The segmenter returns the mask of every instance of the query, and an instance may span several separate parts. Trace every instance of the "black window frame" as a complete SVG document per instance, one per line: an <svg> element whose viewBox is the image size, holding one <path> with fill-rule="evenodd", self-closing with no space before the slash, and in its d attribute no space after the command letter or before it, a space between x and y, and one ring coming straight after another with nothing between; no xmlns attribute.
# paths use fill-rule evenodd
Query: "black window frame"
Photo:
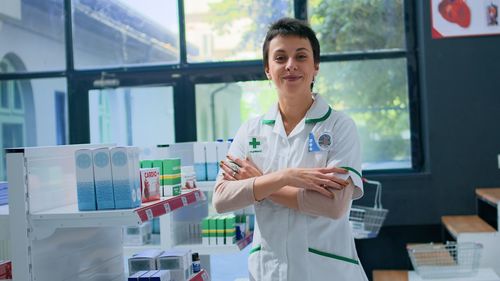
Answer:
<svg viewBox="0 0 500 281"><path fill-rule="evenodd" d="M69 140L69 144L90 143L90 133L88 95L90 89L100 89L94 86L93 81L111 77L120 81L119 87L142 85L162 85L173 86L174 90L175 134L177 142L196 141L196 114L183 114L187 112L195 112L195 85L199 83L218 83L260 80L266 80L261 60L221 62L188 63L187 59L184 8L183 0L178 0L180 52L180 63L172 65L130 66L84 70L74 70L71 0L64 0L65 30L66 70L60 71L48 71L17 73L0 73L0 81L9 80L47 78L67 78ZM404 0L404 17L406 45L406 50L391 50L334 54L321 54L321 61L325 62L401 58L407 59L407 70L412 160L412 167L408 169L397 169L369 170L364 174L384 174L422 172L424 168L419 96L418 57L418 51L416 39L416 0ZM294 13L296 18L307 20L307 0L294 0Z"/></svg>

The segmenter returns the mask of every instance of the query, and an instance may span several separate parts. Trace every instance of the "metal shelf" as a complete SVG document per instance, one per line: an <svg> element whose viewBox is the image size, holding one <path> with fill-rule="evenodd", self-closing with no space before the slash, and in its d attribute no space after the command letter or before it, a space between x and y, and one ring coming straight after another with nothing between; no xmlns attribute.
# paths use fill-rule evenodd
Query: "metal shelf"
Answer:
<svg viewBox="0 0 500 281"><path fill-rule="evenodd" d="M163 197L158 201L143 203L140 208L130 209L102 210L94 211L79 211L76 204L70 205L41 212L31 213L31 221L38 227L50 227L55 228L78 227L125 226L133 226L138 225L144 222L171 212L182 207L187 206L196 202L205 200L204 194L198 189L187 191L178 196L168 197Z"/></svg>
<svg viewBox="0 0 500 281"><path fill-rule="evenodd" d="M1 206L0 207L0 240L8 240L9 238L9 206L7 205L3 205Z"/></svg>
<svg viewBox="0 0 500 281"><path fill-rule="evenodd" d="M199 243L199 239L194 239L183 244L176 245L175 248L187 249L191 249L193 252L197 252L201 255L222 254L238 253L251 243L253 239L253 232L251 232L243 238L239 240L233 245L206 245L195 243L190 244L191 241L195 240Z"/></svg>

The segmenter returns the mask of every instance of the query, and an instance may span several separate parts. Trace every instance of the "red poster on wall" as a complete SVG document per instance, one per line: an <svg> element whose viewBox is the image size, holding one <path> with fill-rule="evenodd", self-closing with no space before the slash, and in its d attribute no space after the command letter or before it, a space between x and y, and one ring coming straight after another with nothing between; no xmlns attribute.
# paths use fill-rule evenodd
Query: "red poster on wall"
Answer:
<svg viewBox="0 0 500 281"><path fill-rule="evenodd" d="M493 35L500 34L499 15L499 6L500 0L431 0L432 38L461 37L470 36Z"/></svg>

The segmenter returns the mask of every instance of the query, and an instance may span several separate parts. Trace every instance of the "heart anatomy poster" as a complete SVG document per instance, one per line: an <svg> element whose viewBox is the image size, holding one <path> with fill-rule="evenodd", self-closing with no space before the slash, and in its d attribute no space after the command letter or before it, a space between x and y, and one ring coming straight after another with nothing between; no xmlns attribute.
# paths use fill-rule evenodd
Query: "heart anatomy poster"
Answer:
<svg viewBox="0 0 500 281"><path fill-rule="evenodd" d="M432 38L460 37L469 36L494 35L500 34L499 15L499 6L500 0L431 0L432 30Z"/></svg>

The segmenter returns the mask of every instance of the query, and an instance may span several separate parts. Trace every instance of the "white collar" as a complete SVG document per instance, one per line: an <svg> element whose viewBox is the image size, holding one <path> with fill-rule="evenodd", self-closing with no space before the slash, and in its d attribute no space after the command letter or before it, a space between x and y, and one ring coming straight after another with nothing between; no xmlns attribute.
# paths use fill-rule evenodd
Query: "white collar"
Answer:
<svg viewBox="0 0 500 281"><path fill-rule="evenodd" d="M322 96L316 93L313 93L312 98L315 100L307 112L305 118L305 124L312 124L326 120L330 116L332 109L328 104L325 99L321 97ZM262 124L269 125L274 125L276 121L277 114L279 114L279 107L277 103L264 115L262 120Z"/></svg>

